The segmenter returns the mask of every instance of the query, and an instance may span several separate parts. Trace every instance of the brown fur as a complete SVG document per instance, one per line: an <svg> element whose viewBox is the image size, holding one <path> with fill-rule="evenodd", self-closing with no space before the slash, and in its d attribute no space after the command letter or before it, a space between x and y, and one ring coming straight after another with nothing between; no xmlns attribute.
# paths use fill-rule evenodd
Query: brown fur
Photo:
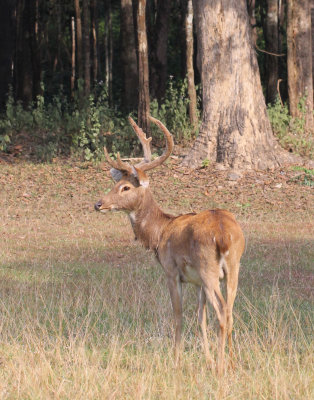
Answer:
<svg viewBox="0 0 314 400"><path fill-rule="evenodd" d="M134 177L124 176L100 202L99 210L114 209L123 210L132 214L131 218L132 226L135 236L147 249L155 250L158 259L165 271L167 277L173 305L176 322L176 359L178 363L181 332L181 316L182 312L180 282L189 282L198 286L200 291L205 291L205 295L200 295L199 313L202 319L200 323L203 331L205 353L208 361L212 363L209 353L204 321L205 315L200 309L204 307L206 297L214 305L220 324L220 350L218 356L218 370L221 374L224 367L223 354L225 335L228 330L229 348L231 353L232 308L236 292L240 259L244 250L244 237L242 231L233 214L225 210L218 209L205 211L198 214L184 214L176 217L163 212L156 203L149 189L138 185L134 185ZM223 258L224 262L222 268L227 280L227 302L223 299L219 287L219 279L221 272L220 262ZM127 186L129 190L122 190Z"/></svg>

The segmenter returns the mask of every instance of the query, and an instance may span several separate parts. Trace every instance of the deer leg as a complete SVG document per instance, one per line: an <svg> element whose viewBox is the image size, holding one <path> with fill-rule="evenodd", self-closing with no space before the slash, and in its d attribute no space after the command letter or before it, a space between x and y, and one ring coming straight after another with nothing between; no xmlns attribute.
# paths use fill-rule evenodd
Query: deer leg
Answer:
<svg viewBox="0 0 314 400"><path fill-rule="evenodd" d="M175 336L175 346L174 348L175 362L176 368L179 364L180 358L181 332L182 334L182 286L179 275L178 273L175 277L168 277L168 283L173 311L174 316Z"/></svg>
<svg viewBox="0 0 314 400"><path fill-rule="evenodd" d="M203 338L203 344L204 348L206 363L212 367L213 367L214 364L213 359L210 354L209 349L207 333L206 312L206 296L203 287L199 287L199 291L198 295L199 299L198 306L198 322L199 322Z"/></svg>
<svg viewBox="0 0 314 400"><path fill-rule="evenodd" d="M233 317L232 315L233 307L237 291L238 282L239 264L236 264L235 268L229 270L226 276L227 301L227 329L228 341L229 357L231 366L234 370L234 361L233 352L232 339Z"/></svg>
<svg viewBox="0 0 314 400"><path fill-rule="evenodd" d="M219 323L219 339L218 348L217 371L219 376L223 375L224 367L224 355L225 351L226 331L226 304L224 299L221 293L219 285L219 278L213 285L213 281L209 278L206 278L206 281L204 281L204 288L208 301L210 301L214 308L216 312Z"/></svg>

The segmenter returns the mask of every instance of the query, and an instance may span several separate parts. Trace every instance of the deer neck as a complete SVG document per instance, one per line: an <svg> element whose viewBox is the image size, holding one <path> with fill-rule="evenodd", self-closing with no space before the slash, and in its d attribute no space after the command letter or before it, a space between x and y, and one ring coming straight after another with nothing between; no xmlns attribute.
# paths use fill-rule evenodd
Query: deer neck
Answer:
<svg viewBox="0 0 314 400"><path fill-rule="evenodd" d="M141 202L136 209L130 212L129 216L131 223L136 239L140 240L147 249L151 249L156 250L165 227L170 221L173 217L169 215L164 213L160 208L154 199L150 191L146 190Z"/></svg>

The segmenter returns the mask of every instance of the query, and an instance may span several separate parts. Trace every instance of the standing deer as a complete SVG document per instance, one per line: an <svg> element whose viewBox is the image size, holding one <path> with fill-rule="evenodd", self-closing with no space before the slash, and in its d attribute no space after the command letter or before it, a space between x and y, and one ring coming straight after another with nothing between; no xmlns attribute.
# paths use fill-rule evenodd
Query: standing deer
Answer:
<svg viewBox="0 0 314 400"><path fill-rule="evenodd" d="M157 119L150 116L150 120L162 130L166 138L166 149L162 155L152 161L150 145L151 138L146 138L146 134L136 124L131 117L129 120L142 145L144 152L144 160L134 166L122 161L119 154L116 161L111 159L105 147L104 149L106 158L109 164L113 167L110 172L116 182L112 190L94 205L97 211L106 212L110 210L122 210L128 213L136 238L140 240L146 248L154 250L158 260L165 271L171 299L174 316L175 334L175 364L179 363L182 323L182 295L181 288L182 282L189 282L195 284L199 289L198 319L201 329L206 360L213 366L213 361L210 355L206 329L206 299L213 305L219 322L219 337L217 367L217 371L220 376L224 370L224 359L226 335L227 333L230 357L232 360L232 329L233 323L232 310L237 290L240 261L244 248L245 243L242 231L233 214L227 211L218 209L182 215L176 217L163 212L156 203L149 188L149 181L145 172L162 164L171 154L173 147L173 140L172 136L165 126ZM223 297L220 288L220 282L222 278L226 278L226 287L227 299Z"/></svg>

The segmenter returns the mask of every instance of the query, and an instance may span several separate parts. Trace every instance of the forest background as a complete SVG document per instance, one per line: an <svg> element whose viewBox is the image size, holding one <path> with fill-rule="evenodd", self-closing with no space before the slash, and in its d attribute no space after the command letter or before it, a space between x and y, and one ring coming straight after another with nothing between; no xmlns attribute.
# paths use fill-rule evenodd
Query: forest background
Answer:
<svg viewBox="0 0 314 400"><path fill-rule="evenodd" d="M202 81L200 59L202 50L197 38L199 18L194 14L194 28L192 0L65 0L2 0L1 12L0 77L0 149L14 155L23 154L38 160L50 161L57 156L73 154L87 160L102 158L104 144L114 153L120 151L125 157L137 152L132 131L126 122L126 116L131 113L149 134L148 113L162 120L174 135L176 144L189 146L199 133L204 101L203 87L208 83ZM262 88L273 132L286 150L311 158L313 154L313 60L314 2L310 0L248 0L246 5L250 24L250 45L257 56ZM211 3L224 7L229 3L238 13L236 2L216 1ZM162 146L158 132L153 133L156 152ZM208 162L209 154L205 152L197 163ZM140 19L140 12L145 9L145 18ZM241 66L241 55L234 61ZM209 103L216 102L213 96Z"/></svg>

